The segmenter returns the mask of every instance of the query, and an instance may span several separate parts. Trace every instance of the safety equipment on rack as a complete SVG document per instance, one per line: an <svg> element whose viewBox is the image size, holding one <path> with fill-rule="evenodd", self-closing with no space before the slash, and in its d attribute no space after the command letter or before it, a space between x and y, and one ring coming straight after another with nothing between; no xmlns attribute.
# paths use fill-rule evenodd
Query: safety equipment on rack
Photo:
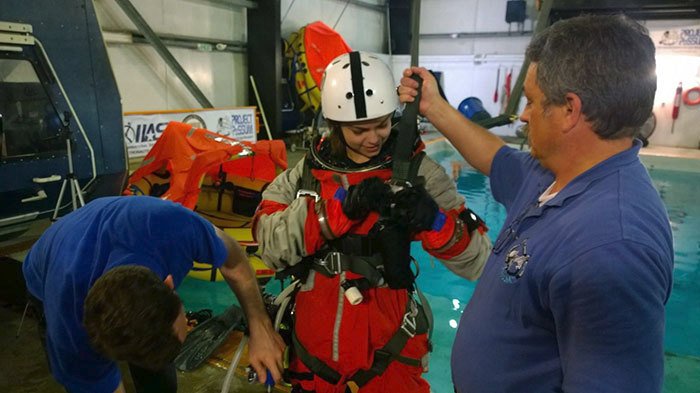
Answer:
<svg viewBox="0 0 700 393"><path fill-rule="evenodd" d="M379 118L391 114L399 105L392 73L386 64L375 55L367 52L352 52L339 56L329 64L325 71L321 86L321 107L323 114L326 119L338 122L354 122Z"/></svg>
<svg viewBox="0 0 700 393"><path fill-rule="evenodd" d="M321 95L319 88L322 78L322 74L327 65L340 54L350 52L350 48L341 35L319 20L304 26L290 35L289 39L285 41L285 58L287 62L287 76L290 85L294 85L297 92L303 103L298 112L310 110L315 113L320 105Z"/></svg>

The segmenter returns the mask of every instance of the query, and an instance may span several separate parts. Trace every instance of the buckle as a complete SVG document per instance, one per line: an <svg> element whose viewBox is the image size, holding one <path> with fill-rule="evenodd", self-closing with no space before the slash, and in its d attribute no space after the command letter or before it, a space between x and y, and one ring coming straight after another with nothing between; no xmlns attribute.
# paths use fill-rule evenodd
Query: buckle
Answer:
<svg viewBox="0 0 700 393"><path fill-rule="evenodd" d="M398 193L396 192L400 191L405 188L409 188L413 187L413 186L411 182L407 180L402 180L392 179L388 181L389 186L390 186L393 193Z"/></svg>
<svg viewBox="0 0 700 393"><path fill-rule="evenodd" d="M315 259L316 264L323 268L331 275L335 275L339 274L343 271L342 267L341 258L342 253L338 252L330 252L322 259Z"/></svg>
<svg viewBox="0 0 700 393"><path fill-rule="evenodd" d="M416 327L417 325L416 321L416 317L418 313L418 309L415 301L411 298L409 301L409 310L404 314L402 323L400 327L410 338L414 337L416 333Z"/></svg>
<svg viewBox="0 0 700 393"><path fill-rule="evenodd" d="M311 190L299 189L296 194L296 198L305 197L312 197L316 203L317 202L321 199L320 198L319 194L316 192Z"/></svg>

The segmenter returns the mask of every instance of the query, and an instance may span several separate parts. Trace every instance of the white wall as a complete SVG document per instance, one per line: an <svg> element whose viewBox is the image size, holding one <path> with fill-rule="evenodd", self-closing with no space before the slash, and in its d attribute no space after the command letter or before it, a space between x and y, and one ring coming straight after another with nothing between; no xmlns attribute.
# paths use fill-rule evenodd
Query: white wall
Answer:
<svg viewBox="0 0 700 393"><path fill-rule="evenodd" d="M201 107L172 71L150 45L140 44L114 44L107 41L108 53L121 95L124 112L139 111L196 108ZM221 7L197 0L131 0L133 5L156 33L211 38L227 41L246 41L246 25L245 10L241 8ZM241 106L247 104L247 67L245 53L211 52L169 47L170 51L212 104L216 107ZM102 31L138 30L113 0L94 0Z"/></svg>
<svg viewBox="0 0 700 393"><path fill-rule="evenodd" d="M423 0L421 4L420 29L421 34L446 34L496 32L509 32L509 25L505 22L506 8L506 0ZM480 54L522 54L531 37L517 34L518 27L513 23L511 27L512 36L496 38L425 38L420 41L420 53L427 55L457 55ZM530 19L524 23L524 30L532 30Z"/></svg>
<svg viewBox="0 0 700 393"><path fill-rule="evenodd" d="M513 67L512 82L514 86L530 36L514 36L501 38L423 38L420 42L421 64L443 73L443 84L449 101L456 108L465 97L476 96L482 100L487 110L494 116L501 112L501 104L492 102L499 68L499 93L501 97L505 74ZM150 46L108 44L108 51L122 97L124 111L134 111L195 108L200 106ZM386 54L388 37L385 13L352 4L346 5L346 0L281 0L282 34L285 38L304 25L319 20L336 29L353 49ZM204 0L130 0L157 33L198 36L231 41L246 41L245 9L212 5ZM675 88L681 80L685 89L700 85L700 48L682 54L659 51L658 70L659 85L654 110L657 120L656 129L650 140L652 144L696 148L700 140L696 125L700 119L700 106L682 106L671 134L671 111ZM247 67L245 54L222 52L205 52L170 47L172 53L213 104L218 107L245 105L247 101ZM421 34L442 34L509 31L505 20L506 0L423 0L421 10ZM103 30L136 30L113 0L94 0ZM700 21L656 21L646 23L650 30L668 29L681 26L698 25ZM397 79L409 61L407 56L393 56L388 62L393 68ZM498 134L513 135L518 124L493 130ZM384 4L386 0L361 0L370 4ZM523 26L526 31L533 29L529 18ZM528 0L528 12L532 13L532 0ZM513 23L512 32L518 28Z"/></svg>

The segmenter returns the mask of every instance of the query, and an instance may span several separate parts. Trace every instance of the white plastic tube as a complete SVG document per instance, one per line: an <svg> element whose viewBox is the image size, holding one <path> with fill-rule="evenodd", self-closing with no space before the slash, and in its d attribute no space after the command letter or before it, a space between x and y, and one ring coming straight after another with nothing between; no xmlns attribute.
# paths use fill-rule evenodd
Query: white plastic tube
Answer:
<svg viewBox="0 0 700 393"><path fill-rule="evenodd" d="M233 357L230 365L227 371L222 388L221 393L228 393L230 389L230 384L241 357L244 348L247 344L248 340L248 335L243 335L236 352Z"/></svg>

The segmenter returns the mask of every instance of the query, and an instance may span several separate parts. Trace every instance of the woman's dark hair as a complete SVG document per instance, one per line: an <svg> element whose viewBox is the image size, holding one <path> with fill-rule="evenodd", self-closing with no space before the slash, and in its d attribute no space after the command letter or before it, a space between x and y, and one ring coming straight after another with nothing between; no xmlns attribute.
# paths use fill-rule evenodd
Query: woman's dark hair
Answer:
<svg viewBox="0 0 700 393"><path fill-rule="evenodd" d="M129 265L117 267L110 270L97 280L89 291L84 303L83 323L90 339L96 350L111 359L128 362L147 369L159 370L171 363L180 351L181 344L174 330L173 325L181 310L181 301L175 292L170 288L152 271L142 266Z"/></svg>
<svg viewBox="0 0 700 393"><path fill-rule="evenodd" d="M346 145L344 140L343 133L340 123L331 120L327 120L329 126L331 131L327 138L329 142L331 150L331 157L336 160L342 160L347 158L347 154Z"/></svg>

